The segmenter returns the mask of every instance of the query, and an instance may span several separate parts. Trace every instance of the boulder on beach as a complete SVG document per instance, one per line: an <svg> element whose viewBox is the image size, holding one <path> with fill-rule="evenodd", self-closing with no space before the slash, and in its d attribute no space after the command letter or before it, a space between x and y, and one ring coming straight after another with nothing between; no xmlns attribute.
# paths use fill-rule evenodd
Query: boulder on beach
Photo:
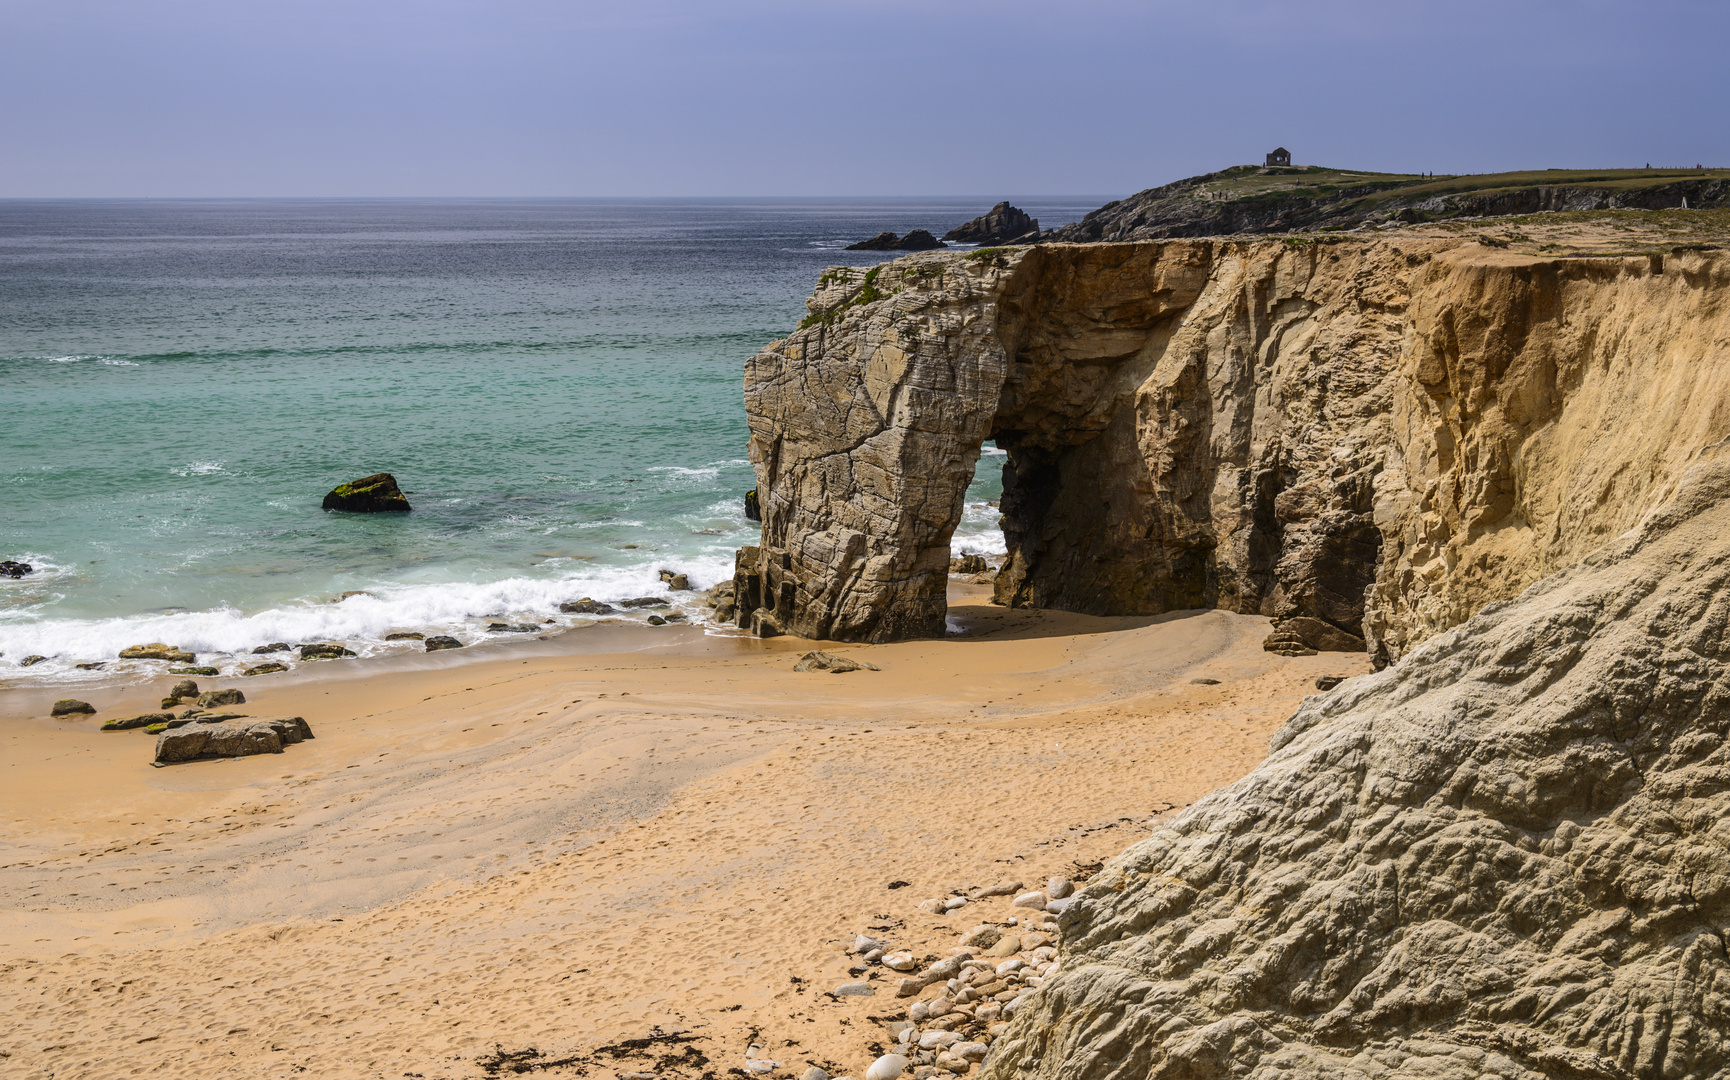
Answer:
<svg viewBox="0 0 1730 1080"><path fill-rule="evenodd" d="M29 667L47 660L47 657L39 654L33 654L25 657L19 662L19 667Z"/></svg>
<svg viewBox="0 0 1730 1080"><path fill-rule="evenodd" d="M198 722L162 731L157 738L154 763L160 765L189 761L201 758L234 757L266 753L280 753L284 747L313 737L310 727L301 717L248 718L235 716L217 723Z"/></svg>
<svg viewBox="0 0 1730 1080"><path fill-rule="evenodd" d="M198 696L196 703L199 708L204 709L220 706L244 704L246 699L242 691L230 688L203 693Z"/></svg>
<svg viewBox="0 0 1730 1080"><path fill-rule="evenodd" d="M436 635L425 639L425 648L428 652L462 648L462 641L447 635Z"/></svg>
<svg viewBox="0 0 1730 1080"><path fill-rule="evenodd" d="M288 665L274 660L243 668L239 674L245 676L255 676L289 670Z"/></svg>
<svg viewBox="0 0 1730 1080"><path fill-rule="evenodd" d="M1270 634L1263 644L1264 650L1289 656L1308 655L1324 651L1365 652L1364 640L1317 618L1300 616L1282 620L1275 623Z"/></svg>
<svg viewBox="0 0 1730 1080"><path fill-rule="evenodd" d="M188 666L169 669L169 674L178 675L189 675L207 677L219 675L219 670L213 666Z"/></svg>
<svg viewBox="0 0 1730 1080"><path fill-rule="evenodd" d="M424 640L426 636L423 633L411 631L397 631L388 633L384 636L384 640L388 641L411 640L419 641Z"/></svg>
<svg viewBox="0 0 1730 1080"><path fill-rule="evenodd" d="M951 230L943 236L943 240L976 244L984 246L1002 244L1039 231L1038 221L1005 200L995 205L987 213Z"/></svg>
<svg viewBox="0 0 1730 1080"><path fill-rule="evenodd" d="M192 698L197 696L200 691L197 683L190 679L183 679L175 684L170 692L170 696L178 698Z"/></svg>
<svg viewBox="0 0 1730 1080"><path fill-rule="evenodd" d="M292 651L292 646L284 642L277 642L256 647L250 651L256 655L270 654L275 652Z"/></svg>
<svg viewBox="0 0 1730 1080"><path fill-rule="evenodd" d="M95 707L88 703L77 699L62 699L54 703L51 709L51 715L56 716L84 714L94 714L96 711Z"/></svg>
<svg viewBox="0 0 1730 1080"><path fill-rule="evenodd" d="M618 606L624 608L661 607L668 606L670 602L666 597L656 596L646 596L618 601Z"/></svg>
<svg viewBox="0 0 1730 1080"><path fill-rule="evenodd" d="M176 646L156 642L142 645L137 645L123 649L118 654L120 659L143 659L168 661L178 663L194 663L197 658L195 653L183 650Z"/></svg>
<svg viewBox="0 0 1730 1080"><path fill-rule="evenodd" d="M29 564L10 560L0 561L0 577L19 579L34 572L34 568Z"/></svg>
<svg viewBox="0 0 1730 1080"><path fill-rule="evenodd" d="M938 240L927 230L916 229L898 238L894 232L883 232L868 240L849 245L846 250L883 251L896 251L907 250L914 251L940 249L947 246Z"/></svg>
<svg viewBox="0 0 1730 1080"><path fill-rule="evenodd" d="M821 651L811 651L804 654L795 666L794 671L799 672L821 671L835 673L844 673L862 670L881 670L874 665Z"/></svg>
<svg viewBox="0 0 1730 1080"><path fill-rule="evenodd" d="M667 585L671 591L689 591L691 587L689 582L688 575L664 569L659 572L660 580Z"/></svg>
<svg viewBox="0 0 1730 1080"><path fill-rule="evenodd" d="M613 613L617 610L611 605L585 597L575 601L560 603L559 608L561 613L572 613L604 615Z"/></svg>
<svg viewBox="0 0 1730 1080"><path fill-rule="evenodd" d="M338 643L310 643L300 646L299 656L301 660L323 660L356 657L355 652Z"/></svg>
<svg viewBox="0 0 1730 1080"><path fill-rule="evenodd" d="M391 473L378 473L336 487L325 496L322 505L322 509L357 513L406 512L412 508Z"/></svg>

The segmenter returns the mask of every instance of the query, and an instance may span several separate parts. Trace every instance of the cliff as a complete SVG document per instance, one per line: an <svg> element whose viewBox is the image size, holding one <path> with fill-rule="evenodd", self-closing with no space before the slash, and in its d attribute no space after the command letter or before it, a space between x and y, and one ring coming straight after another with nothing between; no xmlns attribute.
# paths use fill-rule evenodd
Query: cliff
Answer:
<svg viewBox="0 0 1730 1080"><path fill-rule="evenodd" d="M1664 501L1698 452L1729 434L1730 261L1709 250L1582 259L1522 255L1453 236L1200 241L1035 246L907 257L868 271L834 268L824 273L801 328L748 361L745 395L764 523L763 545L740 554L740 622L815 638L880 641L943 632L949 540L984 439L1008 449L1002 519L1011 557L996 583L1001 602L1105 614L1147 614L1197 606L1321 621L1386 661L1580 559Z"/></svg>
<svg viewBox="0 0 1730 1080"><path fill-rule="evenodd" d="M1274 753L1247 778L1206 798L1107 865L1062 916L1061 964L993 1047L981 1080L1211 1080L1215 1078L1338 1080L1705 1080L1730 1070L1730 832L1730 717L1723 700L1730 683L1730 465L1716 448L1683 475L1673 498L1634 529L1562 573L1426 642L1396 667L1308 699L1274 740Z"/></svg>
<svg viewBox="0 0 1730 1080"><path fill-rule="evenodd" d="M1440 177L1345 170L1315 166L1296 168L1239 166L1146 190L1093 211L1081 220L1015 242L1113 242L1255 233L1354 229L1397 221L1415 222L1566 211L1625 209L1705 208L1730 206L1730 169L1556 170Z"/></svg>

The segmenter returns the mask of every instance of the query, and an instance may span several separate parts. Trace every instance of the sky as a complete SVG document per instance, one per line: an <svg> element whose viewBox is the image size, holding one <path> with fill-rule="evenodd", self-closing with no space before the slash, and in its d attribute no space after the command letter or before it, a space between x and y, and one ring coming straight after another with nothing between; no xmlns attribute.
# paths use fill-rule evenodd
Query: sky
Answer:
<svg viewBox="0 0 1730 1080"><path fill-rule="evenodd" d="M1720 0L1250 0L1032 3L1025 0L640 0L636 3L514 0L0 0L0 197L691 196L1123 194L1290 148L1298 165L1458 173L1540 168L1730 164L1729 5Z"/></svg>

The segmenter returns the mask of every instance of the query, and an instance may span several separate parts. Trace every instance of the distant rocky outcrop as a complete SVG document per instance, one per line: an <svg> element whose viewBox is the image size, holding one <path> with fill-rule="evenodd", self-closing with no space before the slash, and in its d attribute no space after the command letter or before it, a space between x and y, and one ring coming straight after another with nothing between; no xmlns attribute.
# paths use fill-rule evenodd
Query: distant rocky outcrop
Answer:
<svg viewBox="0 0 1730 1080"><path fill-rule="evenodd" d="M1703 208L1730 205L1730 179L1723 171L1549 170L1539 172L1428 177L1321 168L1274 168L1242 166L1178 180L1105 205L1076 222L1040 233L1038 242L1121 242L1243 234L1352 229L1385 224L1558 211L1617 209Z"/></svg>
<svg viewBox="0 0 1730 1080"><path fill-rule="evenodd" d="M900 237L892 232L883 232L868 240L849 245L845 250L880 251L919 251L940 249L946 246L929 232L921 229L915 229Z"/></svg>
<svg viewBox="0 0 1730 1080"><path fill-rule="evenodd" d="M159 765L178 763L204 758L236 757L267 753L281 753L284 747L314 737L310 727L301 717L260 718L231 717L215 722L199 719L162 732L157 737L154 761Z"/></svg>
<svg viewBox="0 0 1730 1080"><path fill-rule="evenodd" d="M324 497L322 508L327 511L340 511L358 513L407 512L412 508L391 473L378 473L336 487Z"/></svg>
<svg viewBox="0 0 1730 1080"><path fill-rule="evenodd" d="M1723 614L1730 591L1730 471L1722 445L1703 451L1636 528L1561 572L1422 645L1396 667L1307 700L1273 740L1273 754L1245 779L1209 796L1106 865L1061 916L1061 961L991 1049L981 1080L1104 1080L1117 1078L1286 1080L1706 1080L1730 1074L1730 839L1730 754L1723 697L1730 670Z"/></svg>
<svg viewBox="0 0 1730 1080"><path fill-rule="evenodd" d="M1009 243L1025 238L1037 239L1039 228L1038 221L1006 201L1001 201L985 214L951 230L943 236L943 240L987 246Z"/></svg>
<svg viewBox="0 0 1730 1080"><path fill-rule="evenodd" d="M943 633L951 539L984 440L1007 450L1001 511L1009 558L994 580L1000 603L1113 615L1212 607L1288 620L1308 618L1358 640L1381 663L1562 568L1639 522L1699 451L1730 434L1730 259L1709 250L1595 259L1523 256L1462 240L1388 237L1029 246L977 253L910 255L861 274L844 267L823 274L802 327L746 363L745 398L763 522L761 545L741 550L734 594L739 625L816 639L882 641Z"/></svg>

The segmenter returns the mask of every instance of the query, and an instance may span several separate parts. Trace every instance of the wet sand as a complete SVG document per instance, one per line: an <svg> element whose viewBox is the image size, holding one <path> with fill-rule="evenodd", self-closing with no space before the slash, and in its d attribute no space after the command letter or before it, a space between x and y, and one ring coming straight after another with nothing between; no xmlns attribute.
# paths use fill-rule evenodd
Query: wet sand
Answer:
<svg viewBox="0 0 1730 1080"><path fill-rule="evenodd" d="M903 1014L886 977L873 997L834 999L824 992L849 979L843 944L868 931L922 955L941 954L968 925L1009 915L1008 896L932 917L916 904L954 887L1044 880L1109 857L1147 833L1149 822L1246 773L1318 675L1367 671L1363 656L1276 657L1259 649L1269 620L1208 611L1133 620L988 607L981 590L957 587L952 616L967 632L936 641L827 648L880 666L881 672L794 673L804 642L706 636L691 628L561 638L396 661L349 661L289 674L200 683L243 688L249 715L304 715L318 737L274 755L151 768L152 736L95 730L106 717L150 710L170 680L114 694L95 719L48 720L44 692L0 691L0 1076L465 1077L533 1072L604 1077L659 1067L663 1076L727 1075L754 1039L794 1077L811 1063L858 1076L887 1038L879 1022ZM661 1032L691 1040L618 1045Z"/></svg>

